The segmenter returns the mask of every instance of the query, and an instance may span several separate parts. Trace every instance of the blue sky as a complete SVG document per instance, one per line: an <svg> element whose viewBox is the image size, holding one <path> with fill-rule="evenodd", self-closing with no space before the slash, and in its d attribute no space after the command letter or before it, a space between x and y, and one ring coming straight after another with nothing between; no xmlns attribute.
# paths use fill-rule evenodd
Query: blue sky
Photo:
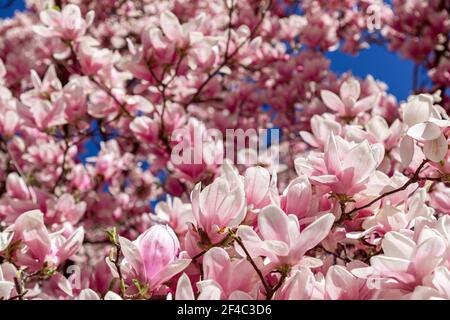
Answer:
<svg viewBox="0 0 450 320"><path fill-rule="evenodd" d="M21 0L14 0L14 1L11 6L6 7L8 8L3 8L4 4L8 2L10 0L0 0L0 18L5 17L9 17L13 15L15 11L20 10L24 10L25 8L25 2Z"/></svg>

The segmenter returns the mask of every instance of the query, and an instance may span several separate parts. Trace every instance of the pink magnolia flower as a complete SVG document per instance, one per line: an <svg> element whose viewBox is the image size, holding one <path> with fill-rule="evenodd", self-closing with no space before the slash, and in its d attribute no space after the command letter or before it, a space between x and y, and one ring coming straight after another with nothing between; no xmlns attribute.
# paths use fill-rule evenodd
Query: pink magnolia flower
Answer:
<svg viewBox="0 0 450 320"><path fill-rule="evenodd" d="M232 228L237 226L244 220L246 212L246 205L245 192L243 188L242 182L239 177L233 170L229 170L223 175L202 190L201 189L201 183L197 184L191 194L192 209L195 221L196 229L206 236L212 244L224 237L221 233L226 227Z"/></svg>
<svg viewBox="0 0 450 320"><path fill-rule="evenodd" d="M330 109L336 112L339 116L352 118L363 112L367 111L375 105L378 98L376 95L372 95L359 100L361 92L359 80L349 79L341 84L340 91L340 96L328 90L321 90L321 97L326 106Z"/></svg>
<svg viewBox="0 0 450 320"><path fill-rule="evenodd" d="M317 286L315 277L313 273L310 268L301 266L296 269L292 271L290 276L288 277L283 285L273 298L279 300L310 300L314 298L314 294Z"/></svg>
<svg viewBox="0 0 450 320"><path fill-rule="evenodd" d="M384 234L391 231L399 231L413 228L416 223L426 221L434 221L435 210L432 208L426 205L427 195L425 188L419 188L407 201L404 209L400 207L396 207L389 205L384 205L382 208L375 212L375 215L367 217L361 225L366 230L362 232L351 232L346 234L347 238L356 239L366 236L373 232Z"/></svg>
<svg viewBox="0 0 450 320"><path fill-rule="evenodd" d="M323 155L319 154L310 155L307 159L303 158L296 159L295 164L298 174L306 174L315 185L323 186L336 193L350 196L364 189L369 179L375 172L378 165L382 159L379 149L370 146L368 142L364 141L358 144L350 143L338 136L331 134L325 148Z"/></svg>
<svg viewBox="0 0 450 320"><path fill-rule="evenodd" d="M364 300L371 299L373 295L373 290L369 289L366 283L366 280L357 277L351 273L351 269L364 267L364 263L356 262L346 267L337 265L331 266L328 270L325 279L325 298L332 300Z"/></svg>
<svg viewBox="0 0 450 320"><path fill-rule="evenodd" d="M390 290L391 289L398 289L410 291L414 290L414 287L423 283L424 279L432 273L443 261L444 255L446 251L446 243L440 235L425 229L416 240L412 238L410 232L400 232L392 231L386 234L382 242L383 254L376 255L370 259L370 267L358 269L355 269L356 275L365 277L371 280L373 284L373 288Z"/></svg>
<svg viewBox="0 0 450 320"><path fill-rule="evenodd" d="M191 204L183 203L180 198L173 198L169 196L167 200L159 202L155 208L155 212L154 216L156 220L160 223L167 224L174 230L176 234L181 235L185 234L188 229L188 223L194 223L194 218L192 213L192 209Z"/></svg>
<svg viewBox="0 0 450 320"><path fill-rule="evenodd" d="M35 70L31 70L31 80L34 88L22 94L20 98L23 103L30 107L34 104L36 100L46 100L55 101L57 97L59 92L62 88L62 85L56 74L55 66L51 65L47 70L42 80L41 80L39 76Z"/></svg>
<svg viewBox="0 0 450 320"><path fill-rule="evenodd" d="M98 293L92 290L93 289L86 288L88 289L83 289L78 296L77 300L102 300L98 294ZM111 291L108 291L105 295L103 299L104 300L123 300L118 294Z"/></svg>
<svg viewBox="0 0 450 320"><path fill-rule="evenodd" d="M5 263L1 265L0 266L0 300L2 299L6 300L13 296L13 292L15 292L14 287L15 289L14 277L17 272L17 270L14 266L14 265L9 263Z"/></svg>
<svg viewBox="0 0 450 320"><path fill-rule="evenodd" d="M302 176L292 180L286 188L283 193L281 197L281 206L284 212L288 214L293 214L299 218L299 219L307 217L312 212L316 212L318 202L313 198L312 187L309 180L306 176Z"/></svg>
<svg viewBox="0 0 450 320"><path fill-rule="evenodd" d="M141 116L135 118L130 124L130 128L133 133L140 138L149 143L156 143L159 137L160 127L160 123L157 119L145 116Z"/></svg>
<svg viewBox="0 0 450 320"><path fill-rule="evenodd" d="M239 226L237 233L252 256L265 256L277 265L286 265L293 266L302 263L306 265L310 263L314 265L319 263L316 259L304 256L307 251L313 248L317 245L328 235L335 219L331 212L320 217L301 231L297 216L291 215L287 215L278 207L272 205L263 209L258 216L258 223L259 235L250 226ZM242 250L236 245L236 250L242 254Z"/></svg>
<svg viewBox="0 0 450 320"><path fill-rule="evenodd" d="M14 252L15 259L22 265L28 267L34 271L39 270L45 266L49 268L55 268L66 260L72 257L81 248L84 236L83 226L78 228L68 237L62 236L63 230L52 233L48 231L44 223L44 214L38 210L33 210L24 213L18 217L14 224L7 228L4 232L10 232L14 234L9 243L19 243L19 247Z"/></svg>
<svg viewBox="0 0 450 320"><path fill-rule="evenodd" d="M40 16L41 22L46 26L34 26L33 29L36 33L44 37L57 37L64 40L77 40L84 35L87 29L93 22L95 14L94 11L89 11L86 16L86 21L82 18L80 9L77 5L71 4L67 4L61 11L51 8L40 12Z"/></svg>
<svg viewBox="0 0 450 320"><path fill-rule="evenodd" d="M403 105L403 121L408 127L407 134L403 139L400 146L401 150L402 161L404 165L408 165L411 161L414 153L414 140L423 143L423 152L428 159L434 162L438 162L445 158L448 150L448 143L447 138L444 134L444 130L450 127L450 121L448 116L442 108L437 105L433 105L433 97L425 94L411 97L406 104Z"/></svg>
<svg viewBox="0 0 450 320"><path fill-rule="evenodd" d="M443 212L450 212L450 189L446 188L444 184L438 184L430 195L430 205L437 210Z"/></svg>
<svg viewBox="0 0 450 320"><path fill-rule="evenodd" d="M11 136L13 136L15 133L19 128L20 123L20 119L16 111L14 110L9 110L4 113L0 114L0 134L6 137Z"/></svg>
<svg viewBox="0 0 450 320"><path fill-rule="evenodd" d="M195 295L189 278L184 272L179 279L177 285L175 295L175 300L195 300ZM196 300L220 300L222 294L221 287L211 285L204 288L200 288L202 289Z"/></svg>
<svg viewBox="0 0 450 320"><path fill-rule="evenodd" d="M201 180L206 175L216 172L219 165L223 162L224 154L224 148L222 139L217 139L216 135L221 134L215 130L208 130L203 123L194 118L190 118L190 120L185 127L175 130L172 134L171 138L174 144L171 154L170 162L176 169L179 174L184 178L194 182Z"/></svg>
<svg viewBox="0 0 450 320"><path fill-rule="evenodd" d="M131 284L131 280L136 279L142 284L148 284L150 292L159 288L162 284L187 267L191 261L190 259L178 258L180 246L177 236L169 226L154 225L143 233L136 240L131 241L123 237L119 237L119 242L123 253L124 259L122 262L122 271L126 274L126 278ZM114 275L118 276L114 266L110 264Z"/></svg>
<svg viewBox="0 0 450 320"><path fill-rule="evenodd" d="M240 259L232 260L226 251L221 248L216 247L211 249L204 255L203 262L203 268L204 280L197 282L201 295L211 295L218 291L220 292L219 299L242 300L250 300L254 299L255 293L254 289L258 279L257 275L251 264L246 259Z"/></svg>
<svg viewBox="0 0 450 320"><path fill-rule="evenodd" d="M86 203L82 201L75 204L75 200L71 194L64 194L56 200L52 199L47 202L47 211L45 215L45 219L47 223L56 222L68 222L74 225L81 219L84 214L86 210Z"/></svg>
<svg viewBox="0 0 450 320"><path fill-rule="evenodd" d="M106 49L101 49L97 47L100 45L95 39L89 37L85 37L78 47L77 53L77 57L84 75L96 75L100 70L106 66L111 64L113 60L113 53Z"/></svg>
<svg viewBox="0 0 450 320"><path fill-rule="evenodd" d="M450 299L450 272L447 267L440 266L434 270L433 274L423 280L424 284L421 286L417 286L411 294L407 297L412 300L425 300L436 299L440 300L443 299L447 300Z"/></svg>
<svg viewBox="0 0 450 320"><path fill-rule="evenodd" d="M315 148L322 149L329 139L329 135L332 133L336 135L340 135L342 129L340 124L327 114L321 115L315 115L310 119L311 125L311 129L312 133L305 131L300 131L300 134L303 140L311 146Z"/></svg>
<svg viewBox="0 0 450 320"><path fill-rule="evenodd" d="M245 218L246 223L253 223L261 209L270 204L279 204L280 201L277 186L277 178L276 173L270 174L268 170L260 166L246 168L243 179L244 183L244 187L247 205L247 212ZM221 168L225 169L226 165Z"/></svg>

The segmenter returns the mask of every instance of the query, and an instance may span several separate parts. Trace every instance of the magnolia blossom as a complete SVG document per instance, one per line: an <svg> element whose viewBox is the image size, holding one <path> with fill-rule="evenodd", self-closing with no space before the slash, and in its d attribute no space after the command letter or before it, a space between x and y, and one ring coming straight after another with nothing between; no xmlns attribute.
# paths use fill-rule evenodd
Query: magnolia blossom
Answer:
<svg viewBox="0 0 450 320"><path fill-rule="evenodd" d="M298 264L308 250L314 247L326 237L334 221L335 217L329 213L322 216L301 231L297 217L293 215L286 215L282 210L275 206L267 206L258 216L258 226L261 237L251 228L246 226L241 226L238 230L237 235L242 239L244 244L251 249L252 254L266 256L273 262L279 265L294 265ZM304 259L306 264L318 262L313 259L306 257ZM242 252L238 247L237 250Z"/></svg>
<svg viewBox="0 0 450 320"><path fill-rule="evenodd" d="M351 79L342 83L340 87L339 96L332 92L328 90L321 90L321 97L326 106L330 109L336 112L339 116L344 117L354 117L363 112L374 106L377 100L377 96L372 95L359 100L361 94L361 90L359 82L353 79Z"/></svg>
<svg viewBox="0 0 450 320"><path fill-rule="evenodd" d="M412 98L403 106L403 118L404 122L408 127L407 136L403 138L401 145L402 157L402 161L406 166L412 160L413 154L413 140L418 141L423 143L423 151L426 157L431 161L438 162L444 159L448 149L448 142L446 137L443 132L450 127L450 121L448 116L440 106L433 104L433 96L423 94Z"/></svg>
<svg viewBox="0 0 450 320"><path fill-rule="evenodd" d="M27 9L0 23L0 300L58 299L97 300L235 300L438 299L450 299L450 139L449 58L450 15L446 1L393 0L297 1L139 1L26 1ZM393 95L383 79L357 77L351 69L344 73L333 72L335 49L354 56L377 42L416 65L415 79L402 78L413 94L403 101Z"/></svg>
<svg viewBox="0 0 450 320"><path fill-rule="evenodd" d="M39 210L33 210L24 213L8 228L4 232L13 234L8 241L8 245L14 247L12 253L19 262L33 270L39 270L45 263L46 268L56 268L58 265L74 255L82 245L84 234L82 226L68 235L70 236L64 236L64 230L57 231L52 233L49 232L44 224L43 215Z"/></svg>
<svg viewBox="0 0 450 320"><path fill-rule="evenodd" d="M36 26L33 28L35 32L45 37L57 37L66 40L75 40L84 34L93 21L96 14L91 10L86 16L86 20L82 19L80 8L74 4L69 4L60 11L52 8L45 10L40 13L40 20L47 26Z"/></svg>
<svg viewBox="0 0 450 320"><path fill-rule="evenodd" d="M330 189L335 193L347 195L351 195L364 189L369 178L375 171L381 159L379 149L370 146L367 140L358 144L349 143L340 137L330 133L328 141L323 154L311 155L306 159L302 158L298 158L295 163L298 174L306 174L313 183Z"/></svg>
<svg viewBox="0 0 450 320"><path fill-rule="evenodd" d="M170 227L157 225L152 227L143 233L135 240L131 241L123 237L119 237L119 241L124 257L124 261L122 261L122 268L129 280L135 279L139 280L142 284L148 284L150 292L155 290L165 282L184 269L188 266L191 260L177 257L180 249L180 245L178 239L173 231ZM111 265L113 274L118 272L115 266Z"/></svg>

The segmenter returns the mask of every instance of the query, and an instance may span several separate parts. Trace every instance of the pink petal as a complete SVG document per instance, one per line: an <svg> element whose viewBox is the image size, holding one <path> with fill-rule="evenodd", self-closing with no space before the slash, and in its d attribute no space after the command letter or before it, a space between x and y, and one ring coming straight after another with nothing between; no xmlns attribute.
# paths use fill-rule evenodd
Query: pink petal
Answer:
<svg viewBox="0 0 450 320"><path fill-rule="evenodd" d="M356 113L358 113L370 110L372 108L373 108L377 101L378 97L377 95L373 95L364 98L358 101L354 104L354 109Z"/></svg>
<svg viewBox="0 0 450 320"><path fill-rule="evenodd" d="M79 251L83 243L84 237L84 231L83 227L78 227L73 233L61 246L58 250L57 255L59 259L60 262L64 261L72 256Z"/></svg>
<svg viewBox="0 0 450 320"><path fill-rule="evenodd" d="M430 160L434 162L438 162L444 159L448 151L448 144L447 140L444 135L441 134L437 139L429 141L426 141L424 144L423 151L426 157Z"/></svg>
<svg viewBox="0 0 450 320"><path fill-rule="evenodd" d="M431 274L440 262L446 249L446 245L444 241L440 237L434 236L420 244L415 255L414 259L414 263L416 274L421 278Z"/></svg>
<svg viewBox="0 0 450 320"><path fill-rule="evenodd" d="M295 245L295 249L293 249L298 257L302 256L307 251L313 248L317 245L324 239L327 237L332 227L335 220L335 215L329 213L322 216L316 220L308 226L300 233L300 237Z"/></svg>
<svg viewBox="0 0 450 320"><path fill-rule="evenodd" d="M275 206L271 205L261 210L258 217L258 226L260 230L262 237L266 240L278 240L289 244L288 235L288 216L279 208Z"/></svg>
<svg viewBox="0 0 450 320"><path fill-rule="evenodd" d="M357 100L360 96L360 86L359 81L358 81L354 79L349 79L341 84L340 91L340 96L342 100L348 100L346 99Z"/></svg>
<svg viewBox="0 0 450 320"><path fill-rule="evenodd" d="M406 103L403 108L403 117L404 123L408 125L408 126L412 126L418 123L425 122L429 119L431 112L431 105L429 99L428 99L420 95L415 97Z"/></svg>
<svg viewBox="0 0 450 320"><path fill-rule="evenodd" d="M321 96L322 100L327 107L334 111L339 112L343 112L345 111L345 107L341 99L334 93L328 90L321 90Z"/></svg>
<svg viewBox="0 0 450 320"><path fill-rule="evenodd" d="M175 296L175 300L195 300L195 298L189 278L184 272L179 279L177 285Z"/></svg>
<svg viewBox="0 0 450 320"><path fill-rule="evenodd" d="M390 232L385 235L382 244L384 254L388 256L410 260L412 257L416 246L415 242L410 239L404 235L398 232Z"/></svg>
<svg viewBox="0 0 450 320"><path fill-rule="evenodd" d="M127 239L119 236L119 243L121 247L123 255L126 260L130 265L136 273L138 275L142 275L143 278L145 278L145 269L141 258L140 253L138 248L134 243Z"/></svg>
<svg viewBox="0 0 450 320"><path fill-rule="evenodd" d="M414 141L411 137L407 136L406 136L401 140L400 145L400 154L402 165L405 167L409 166L413 158L414 154Z"/></svg>
<svg viewBox="0 0 450 320"><path fill-rule="evenodd" d="M182 29L180 23L178 19L172 12L168 11L163 11L165 12L162 12L160 17L161 23L161 27L164 33L169 39L173 41L177 41L181 39L182 31Z"/></svg>
<svg viewBox="0 0 450 320"><path fill-rule="evenodd" d="M181 272L188 267L192 260L190 259L177 259L165 267L157 274L155 276L151 281L151 286L154 290L155 289L160 285L164 283L173 277L177 274Z"/></svg>

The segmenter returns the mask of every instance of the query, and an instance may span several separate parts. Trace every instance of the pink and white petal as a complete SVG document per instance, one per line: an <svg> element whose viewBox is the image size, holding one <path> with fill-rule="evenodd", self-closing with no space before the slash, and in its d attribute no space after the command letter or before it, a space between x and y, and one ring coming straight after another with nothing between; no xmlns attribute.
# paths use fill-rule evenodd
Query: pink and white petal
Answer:
<svg viewBox="0 0 450 320"><path fill-rule="evenodd" d="M151 289L156 289L160 285L167 281L177 274L181 272L186 268L188 267L192 260L190 259L177 259L166 266L160 271L151 279L149 279L150 281Z"/></svg>
<svg viewBox="0 0 450 320"><path fill-rule="evenodd" d="M428 121L442 128L445 128L450 127L450 120L442 119L438 119L431 117Z"/></svg>
<svg viewBox="0 0 450 320"><path fill-rule="evenodd" d="M308 268L318 268L322 266L323 266L323 261L321 260L322 259L305 256L303 257L302 257L298 266Z"/></svg>
<svg viewBox="0 0 450 320"><path fill-rule="evenodd" d="M432 281L433 285L443 294L445 298L450 299L450 271L444 266L440 266L434 271L434 275L431 281Z"/></svg>
<svg viewBox="0 0 450 320"><path fill-rule="evenodd" d="M335 175L323 175L319 176L312 176L311 175L310 180L317 182L317 183L326 185L333 184L334 184L340 181L339 180Z"/></svg>
<svg viewBox="0 0 450 320"><path fill-rule="evenodd" d="M332 133L331 133L327 142L325 146L325 152L324 156L325 164L328 170L328 173L336 175L342 171L341 157L343 154L339 151L343 151L338 149L339 136L338 138Z"/></svg>
<svg viewBox="0 0 450 320"><path fill-rule="evenodd" d="M377 229L377 225L366 230L358 232L350 232L346 233L346 238L350 239L354 239L355 240L360 239L369 234L372 232Z"/></svg>
<svg viewBox="0 0 450 320"><path fill-rule="evenodd" d="M137 275L141 275L144 278L146 278L146 273L140 253L140 252L137 246L132 242L126 238L122 237L119 236L119 242L124 257L136 273Z"/></svg>
<svg viewBox="0 0 450 320"><path fill-rule="evenodd" d="M89 288L85 288L87 289L83 289L78 296L77 300L100 300L100 296L93 290Z"/></svg>
<svg viewBox="0 0 450 320"><path fill-rule="evenodd" d="M322 100L327 107L334 111L339 112L344 112L345 108L344 104L340 98L334 93L328 90L321 90L321 96Z"/></svg>
<svg viewBox="0 0 450 320"><path fill-rule="evenodd" d="M345 299L349 299L350 297L357 298L359 291L359 287L358 283L353 275L344 267L338 265L334 265L329 268L326 275L325 285L325 289L326 293L331 300Z"/></svg>
<svg viewBox="0 0 450 320"><path fill-rule="evenodd" d="M434 162L438 162L444 159L448 151L448 144L447 140L443 134L441 134L437 139L425 142L423 147L423 151L426 157L430 160Z"/></svg>
<svg viewBox="0 0 450 320"><path fill-rule="evenodd" d="M358 80L351 78L341 84L340 89L340 97L344 100L350 99L357 100L360 96L360 84Z"/></svg>
<svg viewBox="0 0 450 320"><path fill-rule="evenodd" d="M271 179L270 174L268 170L259 166L255 166L257 167L252 167L246 170L245 175L245 190L247 198L251 199L253 204L259 204L263 200L267 193L269 188Z"/></svg>
<svg viewBox="0 0 450 320"><path fill-rule="evenodd" d="M5 300L9 298L13 288L14 288L14 283L9 281L0 281L0 299L5 299Z"/></svg>
<svg viewBox="0 0 450 320"><path fill-rule="evenodd" d="M426 122L429 118L431 113L431 103L426 97L418 95L420 96L415 96L412 100L408 101L403 107L403 119L404 123L410 127L418 123Z"/></svg>
<svg viewBox="0 0 450 320"><path fill-rule="evenodd" d="M444 253L446 249L446 245L443 239L437 236L433 236L421 243L418 247L413 261L416 273L419 278L420 279L432 273L442 259Z"/></svg>
<svg viewBox="0 0 450 320"><path fill-rule="evenodd" d="M222 283L221 280L223 279L227 279L230 271L230 264L231 266L230 258L227 252L222 248L217 247L213 247L205 253L203 260L203 268L204 278L217 281L218 283Z"/></svg>
<svg viewBox="0 0 450 320"><path fill-rule="evenodd" d="M64 261L72 256L79 251L83 243L84 237L84 231L83 227L78 227L74 232L61 246L58 250L57 255L60 262Z"/></svg>
<svg viewBox="0 0 450 320"><path fill-rule="evenodd" d="M183 273L179 279L177 285L175 295L175 300L195 300L195 298L192 287L191 283L188 276L184 273Z"/></svg>
<svg viewBox="0 0 450 320"><path fill-rule="evenodd" d="M310 133L306 131L300 131L299 133L302 139L311 146L315 148L319 147L319 145L315 137Z"/></svg>
<svg viewBox="0 0 450 320"><path fill-rule="evenodd" d="M222 297L222 289L218 283L212 280L204 280L206 281L201 281L197 282L197 287L200 292L199 297L198 295L198 300L220 300Z"/></svg>
<svg viewBox="0 0 450 320"><path fill-rule="evenodd" d="M117 293L110 291L108 291L105 296L104 299L105 300L123 300Z"/></svg>
<svg viewBox="0 0 450 320"><path fill-rule="evenodd" d="M362 112L367 111L374 107L378 99L378 96L376 95L373 95L366 97L356 102L354 106L354 110L358 113Z"/></svg>
<svg viewBox="0 0 450 320"><path fill-rule="evenodd" d="M372 150L366 139L363 142L352 148L345 158L343 162L343 169L354 168L354 176L353 181L355 184L361 182L365 180L372 174L376 167L377 163L373 155Z"/></svg>
<svg viewBox="0 0 450 320"><path fill-rule="evenodd" d="M407 132L408 136L409 136L416 140L423 141L427 141L437 139L441 134L441 128L435 124L433 123L428 122L424 123L419 123L409 128Z"/></svg>
<svg viewBox="0 0 450 320"><path fill-rule="evenodd" d="M254 300L254 298L247 293L242 291L237 290L237 291L232 292L229 296L229 300Z"/></svg>
<svg viewBox="0 0 450 320"><path fill-rule="evenodd" d="M400 148L399 148L402 165L405 167L408 167L412 160L414 155L414 141L411 137L407 136L404 136L400 143Z"/></svg>
<svg viewBox="0 0 450 320"><path fill-rule="evenodd" d="M261 234L264 240L278 240L289 244L289 240L288 233L289 235L288 224L289 226L288 216L278 207L272 205L262 209L258 216L258 225Z"/></svg>
<svg viewBox="0 0 450 320"><path fill-rule="evenodd" d="M240 237L246 248L249 252L252 258L260 256L267 257L272 261L278 261L277 256L284 256L288 254L289 249L286 243L276 240L267 240L265 241L261 240L252 227L248 226L240 226L237 232L237 236ZM246 255L242 248L236 243L235 246L235 250L243 257L247 256Z"/></svg>
<svg viewBox="0 0 450 320"><path fill-rule="evenodd" d="M413 256L416 245L414 241L402 234L398 232L390 232L385 235L382 244L384 254L391 257L402 258L402 259L411 260Z"/></svg>
<svg viewBox="0 0 450 320"><path fill-rule="evenodd" d="M291 251L293 251L295 256L299 258L307 251L313 248L317 245L324 239L327 237L335 220L335 216L331 213L327 213L316 220L308 226L300 233L300 237L294 245L294 247Z"/></svg>
<svg viewBox="0 0 450 320"><path fill-rule="evenodd" d="M377 270L380 274L389 276L393 274L402 273L407 273L410 267L411 263L409 260L394 257L390 257L383 255L379 255L371 258L370 261L372 267Z"/></svg>
<svg viewBox="0 0 450 320"><path fill-rule="evenodd" d="M161 27L164 33L167 37L168 38L173 41L177 41L181 39L182 33L182 29L179 21L177 17L172 12L168 11L163 11L165 12L162 12L160 17Z"/></svg>

